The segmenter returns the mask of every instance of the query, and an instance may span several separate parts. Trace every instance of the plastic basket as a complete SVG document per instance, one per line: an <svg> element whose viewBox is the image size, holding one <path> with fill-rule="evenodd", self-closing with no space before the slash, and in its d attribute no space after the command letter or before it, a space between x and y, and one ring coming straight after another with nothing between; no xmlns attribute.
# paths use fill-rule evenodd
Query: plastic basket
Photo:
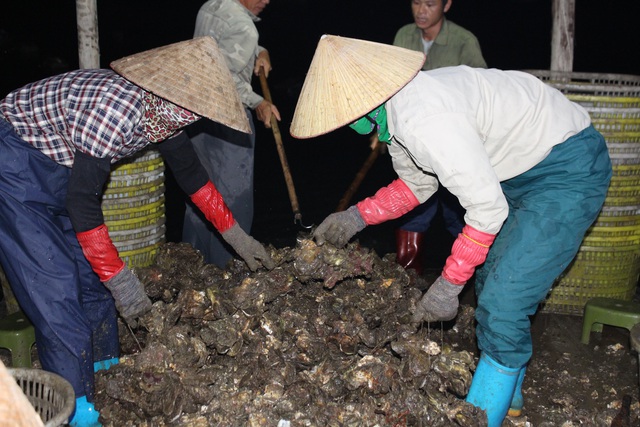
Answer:
<svg viewBox="0 0 640 427"><path fill-rule="evenodd" d="M107 211L124 210L131 208L135 208L157 202L164 199L164 187L155 190L144 195L140 195L131 197L126 197L103 199L102 206L103 214Z"/></svg>
<svg viewBox="0 0 640 427"><path fill-rule="evenodd" d="M633 75L619 74L568 72L563 72L547 70L524 70L527 72L534 75L543 81L551 85L566 94L581 94L593 96L614 97L640 97L640 76Z"/></svg>
<svg viewBox="0 0 640 427"><path fill-rule="evenodd" d="M132 175L110 176L110 179L107 185L107 189L118 189L124 187L128 187L160 182L164 182L164 167L161 170L149 172L145 172Z"/></svg>
<svg viewBox="0 0 640 427"><path fill-rule="evenodd" d="M134 218L130 218L122 220L104 220L111 234L112 231L133 231L155 225L165 221L164 208L151 213L145 216Z"/></svg>
<svg viewBox="0 0 640 427"><path fill-rule="evenodd" d="M615 144L629 144L627 143L636 144L640 144L640 135L636 133L610 133L602 132L608 145Z"/></svg>
<svg viewBox="0 0 640 427"><path fill-rule="evenodd" d="M165 188L163 182L159 181L160 182L153 182L137 186L126 187L122 188L108 188L105 192L103 196L103 201L107 200L111 200L121 198L128 198L140 196L146 196L159 190L164 192Z"/></svg>
<svg viewBox="0 0 640 427"><path fill-rule="evenodd" d="M164 227L159 227L154 234L142 238L117 241L113 242L119 251L119 252L126 253L145 248L149 246L153 246L164 241Z"/></svg>
<svg viewBox="0 0 640 427"><path fill-rule="evenodd" d="M155 222L145 226L141 226L131 230L115 230L109 229L109 235L114 242L127 241L127 240L147 238L147 237L156 235L157 233L165 231L165 226L166 218L163 216L156 220Z"/></svg>
<svg viewBox="0 0 640 427"><path fill-rule="evenodd" d="M137 158L134 158L132 162L129 158L127 162L118 163L111 172L112 177L148 172L158 171L160 169L164 170L164 163L158 151L150 151Z"/></svg>
<svg viewBox="0 0 640 427"><path fill-rule="evenodd" d="M599 216L596 221L602 220L602 217L623 217L636 216L640 214L640 205L618 206L611 206L605 205L602 209Z"/></svg>
<svg viewBox="0 0 640 427"><path fill-rule="evenodd" d="M603 297L630 300L634 297L640 263L640 259L638 255L638 243L623 246L607 247L587 246L583 244L572 264L557 281L550 294L542 307L542 311L574 315L583 315L584 306L589 299L597 297Z"/></svg>
<svg viewBox="0 0 640 427"><path fill-rule="evenodd" d="M153 245L146 246L142 248L130 251L126 251L120 252L120 256L129 266L136 267L146 267L151 265L155 263L159 248L164 242L164 238L162 241L157 243Z"/></svg>
<svg viewBox="0 0 640 427"><path fill-rule="evenodd" d="M573 101L578 103L589 111L597 111L601 109L609 109L613 108L618 109L624 109L618 111L624 111L631 114L623 116L626 117L631 117L640 118L640 98L636 97L603 96L598 96L579 94L567 94L567 97Z"/></svg>
<svg viewBox="0 0 640 427"><path fill-rule="evenodd" d="M636 119L628 119L610 118L594 117L592 120L594 127L599 131L603 133L627 133L633 135L637 134L640 135L640 121Z"/></svg>
<svg viewBox="0 0 640 427"><path fill-rule="evenodd" d="M138 155L119 162L112 171L102 201L102 210L105 222L109 229L109 233L123 260L132 267L147 266L154 262L159 244L164 241L165 231L164 164L158 150L151 149Z"/></svg>
<svg viewBox="0 0 640 427"><path fill-rule="evenodd" d="M141 204L137 206L131 206L127 208L111 210L109 209L105 209L105 206L102 207L105 221L115 222L128 220L136 218L152 217L159 212L164 212L164 197L151 203Z"/></svg>
<svg viewBox="0 0 640 427"><path fill-rule="evenodd" d="M153 145L149 145L144 149L140 151L117 162L114 167L118 168L137 167L134 165L138 165L150 161L158 161L155 159L161 159L161 154Z"/></svg>
<svg viewBox="0 0 640 427"><path fill-rule="evenodd" d="M542 310L557 313L582 315L587 300L596 297L604 297L629 300L634 297L640 273L640 76L613 74L562 72L546 70L526 70L531 74L564 93L567 98L580 105L588 112L595 128L602 133L606 141L612 163L613 175L602 210L592 227L588 230L572 263L555 282L549 295L542 305Z"/></svg>
<svg viewBox="0 0 640 427"><path fill-rule="evenodd" d="M14 377L35 410L41 418L46 427L54 427L66 425L70 416L74 409L75 405L75 393L70 383L59 375L46 371L38 369L22 368L8 368L8 372Z"/></svg>

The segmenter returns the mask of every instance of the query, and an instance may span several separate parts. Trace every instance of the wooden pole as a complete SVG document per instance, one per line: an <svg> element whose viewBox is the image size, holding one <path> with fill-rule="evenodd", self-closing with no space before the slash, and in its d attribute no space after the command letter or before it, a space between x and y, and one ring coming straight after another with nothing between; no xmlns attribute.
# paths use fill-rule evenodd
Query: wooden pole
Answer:
<svg viewBox="0 0 640 427"><path fill-rule="evenodd" d="M552 12L553 20L552 36L551 57L551 69L552 71L573 72L575 26L575 0L553 0Z"/></svg>
<svg viewBox="0 0 640 427"><path fill-rule="evenodd" d="M294 215L294 222L305 228L310 228L310 226L304 226L302 223L301 215L293 179L289 167L277 120L273 114L271 116L271 126L284 175L291 204ZM273 103L266 76L265 76L263 68L260 68L259 78L264 98L269 102Z"/></svg>
<svg viewBox="0 0 640 427"><path fill-rule="evenodd" d="M367 173L378 157L384 146L378 139L376 135L376 140L374 147L356 175L354 179L347 189L337 205L335 212L340 212L345 210L348 206L353 196L360 186Z"/></svg>
<svg viewBox="0 0 640 427"><path fill-rule="evenodd" d="M100 68L98 27L97 10L97 0L76 0L76 12L78 39L79 67L83 69Z"/></svg>

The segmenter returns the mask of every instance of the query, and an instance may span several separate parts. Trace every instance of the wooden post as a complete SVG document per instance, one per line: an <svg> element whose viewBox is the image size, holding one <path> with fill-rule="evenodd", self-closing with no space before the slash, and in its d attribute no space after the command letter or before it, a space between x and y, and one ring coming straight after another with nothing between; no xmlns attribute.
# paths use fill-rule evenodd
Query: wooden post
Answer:
<svg viewBox="0 0 640 427"><path fill-rule="evenodd" d="M76 9L77 23L78 41L79 67L84 69L91 68L100 68L98 33L97 4L97 0L76 0Z"/></svg>
<svg viewBox="0 0 640 427"><path fill-rule="evenodd" d="M556 71L569 72L573 71L574 44L575 30L575 0L553 0L552 12L553 20L552 36L551 57L551 70Z"/></svg>

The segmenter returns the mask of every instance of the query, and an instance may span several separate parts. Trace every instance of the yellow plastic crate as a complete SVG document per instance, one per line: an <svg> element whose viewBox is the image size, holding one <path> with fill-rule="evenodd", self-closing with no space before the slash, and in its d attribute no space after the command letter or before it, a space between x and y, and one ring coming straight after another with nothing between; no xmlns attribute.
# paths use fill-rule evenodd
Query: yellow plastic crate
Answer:
<svg viewBox="0 0 640 427"><path fill-rule="evenodd" d="M630 300L636 292L640 270L640 76L613 74L562 72L546 70L526 70L563 93L570 99L585 108L590 115L594 127L602 133L606 141L613 167L613 176L602 211L591 228L587 231L577 255L571 264L556 281L550 293L542 305L542 311L566 314L582 315L584 306L589 299L596 297L605 297Z"/></svg>

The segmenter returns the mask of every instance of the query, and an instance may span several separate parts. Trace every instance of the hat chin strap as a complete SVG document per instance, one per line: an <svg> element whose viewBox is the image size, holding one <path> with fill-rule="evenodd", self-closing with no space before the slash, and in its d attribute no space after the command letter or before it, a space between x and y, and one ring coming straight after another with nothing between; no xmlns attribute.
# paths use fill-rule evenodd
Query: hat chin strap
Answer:
<svg viewBox="0 0 640 427"><path fill-rule="evenodd" d="M381 142L390 143L390 134L388 129L386 108L383 104L349 125L350 127L360 134L365 135L371 133L376 127L377 129L378 137Z"/></svg>
<svg viewBox="0 0 640 427"><path fill-rule="evenodd" d="M378 137L380 141L385 143L390 144L391 137L389 132L387 118L387 114L386 109L384 104L378 107L379 112L375 118L377 126Z"/></svg>

